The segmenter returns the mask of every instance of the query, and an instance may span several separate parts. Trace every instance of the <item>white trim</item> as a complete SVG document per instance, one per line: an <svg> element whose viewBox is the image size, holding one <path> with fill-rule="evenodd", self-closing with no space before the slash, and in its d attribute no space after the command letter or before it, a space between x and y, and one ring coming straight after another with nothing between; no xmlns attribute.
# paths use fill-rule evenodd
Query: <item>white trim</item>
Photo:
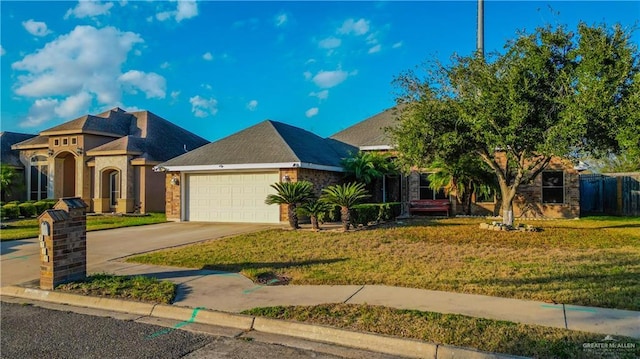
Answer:
<svg viewBox="0 0 640 359"><path fill-rule="evenodd" d="M367 151L386 150L390 150L394 148L393 146L385 145L376 145L372 146L361 146L358 148L362 151Z"/></svg>
<svg viewBox="0 0 640 359"><path fill-rule="evenodd" d="M313 169L337 172L344 172L344 168L335 166L318 165L310 163L294 162L286 162L284 163L265 163L243 164L229 164L207 165L174 166L154 166L153 170L157 172L163 172L167 171L174 172L189 172L218 171L241 170L270 169L277 170L283 168L302 168Z"/></svg>

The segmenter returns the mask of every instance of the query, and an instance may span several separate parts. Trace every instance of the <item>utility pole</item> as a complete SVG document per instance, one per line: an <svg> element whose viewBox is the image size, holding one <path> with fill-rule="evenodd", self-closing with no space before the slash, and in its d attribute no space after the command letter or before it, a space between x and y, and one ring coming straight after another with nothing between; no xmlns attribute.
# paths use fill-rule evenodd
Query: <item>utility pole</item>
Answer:
<svg viewBox="0 0 640 359"><path fill-rule="evenodd" d="M478 0L477 5L477 49L476 49L480 56L484 57L484 0Z"/></svg>

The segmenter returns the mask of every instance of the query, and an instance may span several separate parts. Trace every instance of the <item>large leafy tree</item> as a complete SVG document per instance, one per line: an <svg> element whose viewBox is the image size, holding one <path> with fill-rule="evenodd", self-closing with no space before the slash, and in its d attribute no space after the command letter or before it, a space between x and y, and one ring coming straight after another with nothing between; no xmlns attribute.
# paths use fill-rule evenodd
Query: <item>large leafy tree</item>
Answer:
<svg viewBox="0 0 640 359"><path fill-rule="evenodd" d="M353 206L361 202L369 196L363 183L354 182L340 185L333 185L323 189L323 193L321 197L321 200L326 203L341 207L341 219L344 231L348 231L350 224L350 211Z"/></svg>
<svg viewBox="0 0 640 359"><path fill-rule="evenodd" d="M284 204L288 206L288 220L291 228L296 229L300 228L298 222L298 218L296 210L297 205L308 201L314 197L313 184L307 181L300 181L296 182L284 182L271 184L271 187L276 190L276 194L269 194L264 202L269 205L274 204Z"/></svg>
<svg viewBox="0 0 640 359"><path fill-rule="evenodd" d="M408 104L400 116L400 125L393 132L402 161L417 165L438 160L457 159L456 155L461 149L486 163L496 175L502 199L503 223L513 225L513 200L520 185L532 181L546 168L553 156L576 157L583 153L599 156L624 150L637 153L640 146L638 133L638 82L639 78L638 49L630 40L630 34L620 27L590 26L580 23L575 34L564 27L538 29L532 34L521 34L506 44L504 52L484 57L477 55L453 58L451 64L429 63L426 72L408 71L395 79L400 91L398 102Z"/></svg>

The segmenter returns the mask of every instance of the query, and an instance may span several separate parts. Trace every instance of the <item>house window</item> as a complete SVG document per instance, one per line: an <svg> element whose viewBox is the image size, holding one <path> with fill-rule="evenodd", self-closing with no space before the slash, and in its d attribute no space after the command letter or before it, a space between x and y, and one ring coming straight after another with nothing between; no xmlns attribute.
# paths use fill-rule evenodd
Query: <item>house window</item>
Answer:
<svg viewBox="0 0 640 359"><path fill-rule="evenodd" d="M58 147L60 144L60 140L58 139L54 139L54 140L53 142L55 147Z"/></svg>
<svg viewBox="0 0 640 359"><path fill-rule="evenodd" d="M421 173L420 176L420 185L419 189L420 193L420 199L449 199L445 193L444 188L440 188L439 190L435 191L429 187L430 181L429 183L428 177L430 173Z"/></svg>
<svg viewBox="0 0 640 359"><path fill-rule="evenodd" d="M71 140L71 145L76 145L77 143L77 137L72 137Z"/></svg>
<svg viewBox="0 0 640 359"><path fill-rule="evenodd" d="M30 172L29 189L29 200L39 200L47 198L48 188L48 167L46 157L42 156L35 156L31 158Z"/></svg>
<svg viewBox="0 0 640 359"><path fill-rule="evenodd" d="M67 146L68 144L68 140L67 138L63 138L62 140L62 144L63 146Z"/></svg>
<svg viewBox="0 0 640 359"><path fill-rule="evenodd" d="M564 171L547 171L542 173L542 203L564 203Z"/></svg>
<svg viewBox="0 0 640 359"><path fill-rule="evenodd" d="M109 175L110 191L110 206L112 207L116 207L117 205L118 198L120 197L120 177L119 172L115 171Z"/></svg>

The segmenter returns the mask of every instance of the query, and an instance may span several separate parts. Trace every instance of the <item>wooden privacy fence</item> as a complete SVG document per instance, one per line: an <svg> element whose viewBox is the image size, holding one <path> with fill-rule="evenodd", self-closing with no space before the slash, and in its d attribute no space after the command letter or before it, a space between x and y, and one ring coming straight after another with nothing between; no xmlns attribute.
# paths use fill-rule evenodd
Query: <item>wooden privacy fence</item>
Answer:
<svg viewBox="0 0 640 359"><path fill-rule="evenodd" d="M581 215L596 215L601 214L631 216L640 216L640 172L634 173L587 174L580 175L580 205Z"/></svg>

